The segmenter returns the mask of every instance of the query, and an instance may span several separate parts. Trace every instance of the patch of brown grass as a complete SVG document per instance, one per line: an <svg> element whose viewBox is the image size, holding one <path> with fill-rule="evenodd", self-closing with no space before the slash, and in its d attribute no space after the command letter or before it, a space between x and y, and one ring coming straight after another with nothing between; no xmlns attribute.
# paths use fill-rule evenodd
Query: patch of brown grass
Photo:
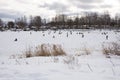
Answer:
<svg viewBox="0 0 120 80"><path fill-rule="evenodd" d="M24 55L26 58L38 56L57 56L66 55L65 51L62 49L61 45L53 44L49 45L51 44L40 44L42 45L38 45L34 50L33 52L31 49L32 48L27 49L24 53Z"/></svg>
<svg viewBox="0 0 120 80"><path fill-rule="evenodd" d="M103 50L103 54L108 55L113 54L111 55L116 55L120 56L120 44L116 42L112 42L108 44L105 44L102 46L103 48L102 52Z"/></svg>
<svg viewBox="0 0 120 80"><path fill-rule="evenodd" d="M66 55L66 54L60 45L55 45L54 43L53 48L53 50L52 55L55 56L62 55Z"/></svg>
<svg viewBox="0 0 120 80"><path fill-rule="evenodd" d="M24 53L24 56L27 58L34 56L31 54L33 53L31 48L30 47L27 49L26 50Z"/></svg>

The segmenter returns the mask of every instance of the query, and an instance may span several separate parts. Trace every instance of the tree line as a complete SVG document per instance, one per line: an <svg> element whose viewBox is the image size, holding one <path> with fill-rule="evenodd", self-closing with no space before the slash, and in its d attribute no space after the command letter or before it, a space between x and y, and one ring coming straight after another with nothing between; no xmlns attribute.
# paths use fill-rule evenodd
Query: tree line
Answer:
<svg viewBox="0 0 120 80"><path fill-rule="evenodd" d="M30 16L29 21L28 20L26 16L20 17L22 18L15 19L14 23L13 21L8 21L5 25L1 18L0 21L0 30L9 29L17 29L28 30L26 29L33 30L49 29L90 29L92 28L97 29L95 28L100 29L119 29L120 27L120 14L115 15L115 17L111 17L109 13L108 12L102 13L104 14L99 14L95 12L94 13L86 12L88 13L84 13L84 15L79 16L78 14L73 17L72 17L68 15L62 14L56 15L56 16L52 18L52 20L46 23L46 19L42 19L41 16Z"/></svg>
<svg viewBox="0 0 120 80"><path fill-rule="evenodd" d="M79 15L77 15L73 18L69 17L65 17L67 16L63 14L61 15L56 16L49 24L53 26L57 26L57 28L61 28L72 29L84 29L97 28L102 29L109 28L107 29L117 28L117 30L120 26L120 15L118 14L114 17L112 18L108 12L102 13L104 14L99 14L95 12L96 13L86 13L82 16L79 17Z"/></svg>

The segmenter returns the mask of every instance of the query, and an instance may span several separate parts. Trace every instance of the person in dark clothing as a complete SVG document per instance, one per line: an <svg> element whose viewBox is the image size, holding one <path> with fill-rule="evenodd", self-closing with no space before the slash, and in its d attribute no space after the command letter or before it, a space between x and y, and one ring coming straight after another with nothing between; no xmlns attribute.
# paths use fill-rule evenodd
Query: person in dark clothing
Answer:
<svg viewBox="0 0 120 80"><path fill-rule="evenodd" d="M17 41L17 39L16 37L14 41Z"/></svg>
<svg viewBox="0 0 120 80"><path fill-rule="evenodd" d="M67 36L68 38L68 34L67 32Z"/></svg>
<svg viewBox="0 0 120 80"><path fill-rule="evenodd" d="M52 37L55 38L55 36Z"/></svg>
<svg viewBox="0 0 120 80"><path fill-rule="evenodd" d="M84 38L84 34L82 34L82 38Z"/></svg>
<svg viewBox="0 0 120 80"><path fill-rule="evenodd" d="M106 39L108 40L108 35L106 35Z"/></svg>

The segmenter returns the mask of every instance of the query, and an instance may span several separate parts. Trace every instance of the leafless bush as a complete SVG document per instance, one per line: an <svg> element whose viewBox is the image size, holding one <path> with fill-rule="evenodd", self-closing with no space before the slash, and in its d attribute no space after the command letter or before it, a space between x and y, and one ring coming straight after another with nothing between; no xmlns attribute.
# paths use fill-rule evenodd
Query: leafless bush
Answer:
<svg viewBox="0 0 120 80"><path fill-rule="evenodd" d="M67 64L70 69L72 69L76 67L77 66L79 66L78 62L78 58L76 56L70 55L69 55L65 56L65 58L63 60L64 64Z"/></svg>
<svg viewBox="0 0 120 80"><path fill-rule="evenodd" d="M14 54L10 56L9 55L9 59L21 58L25 58L26 56L25 52L24 54L20 55L22 54Z"/></svg>
<svg viewBox="0 0 120 80"><path fill-rule="evenodd" d="M111 48L109 47L107 47L103 45L102 47L103 49L102 50L103 54L108 55L111 53Z"/></svg>
<svg viewBox="0 0 120 80"><path fill-rule="evenodd" d="M24 55L27 59L28 58L33 56L32 52L33 53L32 49L30 47L27 49L26 50L24 53Z"/></svg>
<svg viewBox="0 0 120 80"><path fill-rule="evenodd" d="M88 48L85 47L79 50L76 51L78 52L74 55L76 56L89 55L91 54L91 50Z"/></svg>
<svg viewBox="0 0 120 80"><path fill-rule="evenodd" d="M112 49L113 54L118 55L120 56L120 44L116 42L113 42L112 45L113 51Z"/></svg>
<svg viewBox="0 0 120 80"><path fill-rule="evenodd" d="M63 60L65 64L73 64L75 61L75 57L70 55L71 56L66 56L64 60Z"/></svg>
<svg viewBox="0 0 120 80"><path fill-rule="evenodd" d="M103 48L102 52L103 50L103 54L108 55L110 55L111 54L120 56L120 44L116 42L110 42L112 43L105 44L102 46Z"/></svg>
<svg viewBox="0 0 120 80"><path fill-rule="evenodd" d="M55 63L59 62L59 58L58 58L54 56L53 55L53 59L52 57L54 63Z"/></svg>
<svg viewBox="0 0 120 80"><path fill-rule="evenodd" d="M91 53L91 52L88 48L84 48L84 51L86 55L92 54Z"/></svg>

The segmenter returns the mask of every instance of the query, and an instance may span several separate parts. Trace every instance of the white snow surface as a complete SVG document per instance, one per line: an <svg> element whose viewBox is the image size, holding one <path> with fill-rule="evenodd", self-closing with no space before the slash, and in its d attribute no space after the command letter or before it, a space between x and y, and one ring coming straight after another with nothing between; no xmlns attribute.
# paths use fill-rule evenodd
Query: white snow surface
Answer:
<svg viewBox="0 0 120 80"><path fill-rule="evenodd" d="M120 80L120 58L119 56L111 55L111 58L106 58L102 53L102 44L108 43L111 42L116 42L120 36L120 32L115 32L115 30L101 30L103 31L97 30L65 30L53 31L49 30L47 31L36 31L38 32L32 31L26 31L14 32L10 31L0 32L0 80ZM23 53L26 49L30 47L34 48L39 45L44 44L42 43L49 44L58 44L62 46L62 47L69 56L45 57L35 57L18 59L18 58L12 59L14 58L10 58L11 55L18 54L23 54ZM87 55L75 56L76 54L80 54L84 48L86 48L90 50L91 54ZM104 32L108 33L105 35L101 34ZM106 35L108 35L108 40L106 39ZM83 33L84 37L82 39L82 35ZM16 39L17 37L17 41L13 41ZM71 33L70 31L72 31L72 35ZM67 36L68 33L68 38Z"/></svg>

